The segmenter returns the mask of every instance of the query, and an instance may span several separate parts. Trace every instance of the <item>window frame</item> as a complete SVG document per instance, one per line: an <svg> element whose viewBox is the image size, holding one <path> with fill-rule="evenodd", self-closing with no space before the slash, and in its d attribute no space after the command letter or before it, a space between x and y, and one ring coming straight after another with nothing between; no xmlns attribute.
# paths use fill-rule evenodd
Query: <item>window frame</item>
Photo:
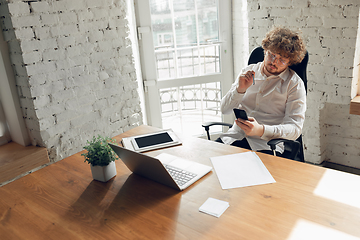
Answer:
<svg viewBox="0 0 360 240"><path fill-rule="evenodd" d="M351 101L350 104L350 114L360 115L360 95L355 96Z"/></svg>
<svg viewBox="0 0 360 240"><path fill-rule="evenodd" d="M350 114L353 114L360 115L360 9L359 12L359 18L357 32L355 50L353 76L351 88L351 93L350 110Z"/></svg>

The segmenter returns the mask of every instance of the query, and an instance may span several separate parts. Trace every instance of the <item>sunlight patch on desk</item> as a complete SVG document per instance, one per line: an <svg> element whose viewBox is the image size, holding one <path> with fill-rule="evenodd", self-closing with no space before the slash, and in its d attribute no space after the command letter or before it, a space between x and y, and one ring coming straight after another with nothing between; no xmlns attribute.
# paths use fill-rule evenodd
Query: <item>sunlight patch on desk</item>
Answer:
<svg viewBox="0 0 360 240"><path fill-rule="evenodd" d="M360 238L348 234L319 224L302 219L301 219L296 222L296 224L287 240L317 240L321 239L332 240L360 240Z"/></svg>
<svg viewBox="0 0 360 240"><path fill-rule="evenodd" d="M345 204L355 207L360 208L360 190L357 188L360 184L360 177L357 175L350 174L334 170L327 169L318 184L313 193L318 196Z"/></svg>

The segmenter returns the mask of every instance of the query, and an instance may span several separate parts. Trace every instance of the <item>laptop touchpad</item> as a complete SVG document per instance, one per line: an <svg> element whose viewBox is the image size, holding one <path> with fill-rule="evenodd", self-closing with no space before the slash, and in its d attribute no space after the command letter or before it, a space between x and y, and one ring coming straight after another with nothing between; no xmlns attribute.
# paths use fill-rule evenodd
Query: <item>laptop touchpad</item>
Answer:
<svg viewBox="0 0 360 240"><path fill-rule="evenodd" d="M184 169L184 170L188 168L191 164L192 166L192 162L177 158L177 159L174 160L167 164L177 168Z"/></svg>
<svg viewBox="0 0 360 240"><path fill-rule="evenodd" d="M160 160L163 164L166 164L177 168L184 169L185 169L193 164L193 162L168 154L164 153L161 154L156 157L156 158Z"/></svg>

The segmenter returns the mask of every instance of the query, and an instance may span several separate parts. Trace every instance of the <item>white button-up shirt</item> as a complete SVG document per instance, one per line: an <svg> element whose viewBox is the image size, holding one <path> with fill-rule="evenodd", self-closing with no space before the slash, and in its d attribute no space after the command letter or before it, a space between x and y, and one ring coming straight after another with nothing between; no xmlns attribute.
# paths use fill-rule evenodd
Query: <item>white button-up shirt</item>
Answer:
<svg viewBox="0 0 360 240"><path fill-rule="evenodd" d="M220 137L225 144L230 144L237 140L242 140L245 136L252 150L268 150L271 148L267 145L267 141L276 138L283 138L292 140L296 140L301 134L305 117L306 105L306 91L302 79L292 70L288 68L278 75L267 77L262 71L262 62L250 65L243 69L235 81L226 95L222 98L221 105L221 110L223 114L233 114L233 108L239 108L245 110L248 116L255 118L258 123L264 125L264 133L261 137L251 136L247 136L241 128L237 126L235 122L228 132L222 134ZM250 86L243 95L237 92L238 80L241 74L251 70L255 72L255 85ZM283 153L283 146L279 145L276 150Z"/></svg>

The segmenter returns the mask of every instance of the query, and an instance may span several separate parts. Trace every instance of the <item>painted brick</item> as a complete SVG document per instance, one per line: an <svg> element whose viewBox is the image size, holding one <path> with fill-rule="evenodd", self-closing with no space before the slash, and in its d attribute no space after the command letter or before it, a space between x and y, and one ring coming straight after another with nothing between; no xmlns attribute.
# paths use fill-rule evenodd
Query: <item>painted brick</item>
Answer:
<svg viewBox="0 0 360 240"><path fill-rule="evenodd" d="M44 1L40 2L31 2L31 8L33 12L38 13L48 13L51 9L48 3Z"/></svg>
<svg viewBox="0 0 360 240"><path fill-rule="evenodd" d="M25 53L23 55L23 60L24 64L30 64L40 62L42 59L41 53L37 51L33 51L35 52Z"/></svg>
<svg viewBox="0 0 360 240"><path fill-rule="evenodd" d="M281 17L292 16L292 18L299 16L301 16L301 10L300 8L294 9L281 8L277 8L269 11L270 15L270 17Z"/></svg>
<svg viewBox="0 0 360 240"><path fill-rule="evenodd" d="M306 18L306 25L309 27L319 27L323 25L323 21L324 21L321 17L313 16L315 17L310 17Z"/></svg>
<svg viewBox="0 0 360 240"><path fill-rule="evenodd" d="M67 24L77 22L77 14L73 12L65 12L67 13L62 13L58 15L59 17L59 21L64 24Z"/></svg>
<svg viewBox="0 0 360 240"><path fill-rule="evenodd" d="M324 27L328 28L337 27L341 27L356 26L358 22L356 18L324 18Z"/></svg>
<svg viewBox="0 0 360 240"><path fill-rule="evenodd" d="M89 8L97 8L101 7L106 4L106 1L91 0L87 0L86 2L86 6Z"/></svg>
<svg viewBox="0 0 360 240"><path fill-rule="evenodd" d="M32 40L28 41L28 40L21 41L20 45L22 50L24 53L29 52L36 51L53 48L57 48L57 44L56 39L46 39L42 40Z"/></svg>
<svg viewBox="0 0 360 240"><path fill-rule="evenodd" d="M70 47L75 45L75 37L71 36L67 36L65 37L61 37L57 38L57 43L59 48L66 49L64 48Z"/></svg>
<svg viewBox="0 0 360 240"><path fill-rule="evenodd" d="M72 75L73 76L80 76L85 72L84 69L85 71L85 66L76 66L72 68L71 67L70 71Z"/></svg>
<svg viewBox="0 0 360 240"><path fill-rule="evenodd" d="M44 26L42 27L34 27L36 39L47 39L51 38L50 29L49 27Z"/></svg>
<svg viewBox="0 0 360 240"><path fill-rule="evenodd" d="M25 2L15 2L13 3L8 3L9 12L14 16L25 15L30 13L30 9L28 4Z"/></svg>
<svg viewBox="0 0 360 240"><path fill-rule="evenodd" d="M47 75L42 73L38 74L35 74L31 76L29 76L27 80L28 80L28 83L32 86L37 86L45 84L47 80Z"/></svg>
<svg viewBox="0 0 360 240"><path fill-rule="evenodd" d="M351 17L358 18L359 16L359 10L355 7L352 5L346 5L348 6L344 6L343 16L349 18L347 17Z"/></svg>
<svg viewBox="0 0 360 240"><path fill-rule="evenodd" d="M14 18L12 18L12 23L14 28L18 28L27 27L36 26L40 25L40 16L34 15L31 15L27 16L21 16Z"/></svg>
<svg viewBox="0 0 360 240"><path fill-rule="evenodd" d="M320 34L317 36L328 37L337 36L341 36L342 32L342 29L340 28L327 28L321 27L316 30L318 30L318 34Z"/></svg>
<svg viewBox="0 0 360 240"><path fill-rule="evenodd" d="M357 28L353 27L348 27L350 28L344 28L343 31L343 35L344 37L355 38L355 37L357 33Z"/></svg>
<svg viewBox="0 0 360 240"><path fill-rule="evenodd" d="M107 9L95 9L94 11L93 9L94 16L94 20L98 20L107 18L109 15L109 13Z"/></svg>
<svg viewBox="0 0 360 240"><path fill-rule="evenodd" d="M349 5L351 6L354 5L354 1L352 0L343 0L339 1L335 0L328 0L328 2L327 0L328 4L336 6Z"/></svg>
<svg viewBox="0 0 360 240"><path fill-rule="evenodd" d="M85 1L83 0L75 0L77 1L71 0L63 0L63 2L65 5L67 10L82 10L86 9Z"/></svg>
<svg viewBox="0 0 360 240"><path fill-rule="evenodd" d="M56 14L48 13L50 14L42 14L41 17L41 21L43 25L48 26L49 26L59 23L59 16Z"/></svg>
<svg viewBox="0 0 360 240"><path fill-rule="evenodd" d="M63 12L67 11L67 6L66 6L68 2L68 0L64 0L60 1L51 1L50 5L51 7L50 13L54 13Z"/></svg>
<svg viewBox="0 0 360 240"><path fill-rule="evenodd" d="M75 45L75 46L70 47L66 48L66 53L65 53L68 58L72 58L73 57L78 56L82 53L82 49L78 46Z"/></svg>
<svg viewBox="0 0 360 240"><path fill-rule="evenodd" d="M89 42L92 43L98 42L102 40L104 35L102 31L92 31L89 35Z"/></svg>
<svg viewBox="0 0 360 240"><path fill-rule="evenodd" d="M36 74L40 72L42 73L46 73L51 72L56 70L56 66L55 63L51 62L47 62L49 63L39 63L32 65L27 66L25 67L27 71L30 76L34 74Z"/></svg>
<svg viewBox="0 0 360 240"><path fill-rule="evenodd" d="M61 112L60 111L57 115L56 113L56 122L60 123L62 122L69 121L69 120L74 118L78 115L77 111L73 110L66 110Z"/></svg>
<svg viewBox="0 0 360 240"><path fill-rule="evenodd" d="M94 18L94 13L90 11L86 10L88 11L83 11L78 13L78 18L80 22L84 22L88 20L90 20Z"/></svg>
<svg viewBox="0 0 360 240"><path fill-rule="evenodd" d="M54 92L51 96L53 101L57 103L63 103L65 100L73 98L75 95L75 93L71 90L73 89L64 89L66 90L58 91Z"/></svg>
<svg viewBox="0 0 360 240"><path fill-rule="evenodd" d="M51 33L53 37L66 36L70 36L75 33L75 35L78 31L78 28L76 24L68 24L70 25L65 25L53 27L50 30Z"/></svg>
<svg viewBox="0 0 360 240"><path fill-rule="evenodd" d="M44 107L50 103L50 99L49 96L39 96L35 97L34 101L34 105L38 107L39 108Z"/></svg>
<svg viewBox="0 0 360 240"><path fill-rule="evenodd" d="M99 112L92 112L90 113L82 116L78 116L70 120L70 125L75 128L83 125L89 122L94 122L95 124L97 120L100 120L100 116Z"/></svg>
<svg viewBox="0 0 360 240"><path fill-rule="evenodd" d="M75 56L70 59L72 60L67 60L71 63L73 63L69 66L73 67L85 64L90 64L90 60L89 58L82 55L78 56Z"/></svg>
<svg viewBox="0 0 360 240"><path fill-rule="evenodd" d="M41 58L45 61L65 60L65 50L61 49L56 49L58 50L52 49L48 49L43 52L43 57Z"/></svg>

